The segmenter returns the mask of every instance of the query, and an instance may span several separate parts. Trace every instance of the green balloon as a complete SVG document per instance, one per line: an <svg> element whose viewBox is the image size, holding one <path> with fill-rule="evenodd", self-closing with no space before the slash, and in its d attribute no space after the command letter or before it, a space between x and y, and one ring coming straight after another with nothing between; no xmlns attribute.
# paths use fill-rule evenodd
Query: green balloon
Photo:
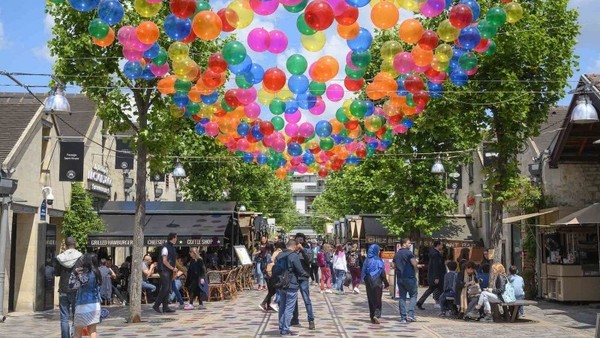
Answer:
<svg viewBox="0 0 600 338"><path fill-rule="evenodd" d="M207 1L201 0L197 0L196 3L197 6L195 14L200 13L198 12L204 11L211 10L211 6L210 5Z"/></svg>
<svg viewBox="0 0 600 338"><path fill-rule="evenodd" d="M312 35L316 33L316 30L314 30L308 26L305 20L304 15L305 14L302 14L298 16L298 18L296 24L299 32L304 35Z"/></svg>
<svg viewBox="0 0 600 338"><path fill-rule="evenodd" d="M167 61L168 59L168 55L166 51L162 46L158 54L152 61L155 65L160 66L164 65Z"/></svg>
<svg viewBox="0 0 600 338"><path fill-rule="evenodd" d="M506 22L506 11L501 7L494 7L489 9L486 15L486 20L497 28L505 24Z"/></svg>
<svg viewBox="0 0 600 338"><path fill-rule="evenodd" d="M487 49L484 53L485 56L490 56L494 54L495 54L497 46L496 45L494 41L490 40L490 44L488 50Z"/></svg>
<svg viewBox="0 0 600 338"><path fill-rule="evenodd" d="M477 65L478 60L476 55L472 52L468 52L459 57L459 64L462 69L467 71L470 70L474 69Z"/></svg>
<svg viewBox="0 0 600 338"><path fill-rule="evenodd" d="M350 107L350 111L352 115L358 118L363 118L366 113L368 108L366 102L361 100L355 100L351 103Z"/></svg>
<svg viewBox="0 0 600 338"><path fill-rule="evenodd" d="M49 1L55 4L59 4L64 3L65 0L51 0Z"/></svg>
<svg viewBox="0 0 600 338"><path fill-rule="evenodd" d="M496 35L497 31L497 27L489 21L486 19L482 19L484 20L480 20L477 26L480 32L481 38L486 39L490 39L494 37Z"/></svg>
<svg viewBox="0 0 600 338"><path fill-rule="evenodd" d="M416 105L413 99L413 95L409 93L407 96L406 102L407 106L411 107L415 107Z"/></svg>
<svg viewBox="0 0 600 338"><path fill-rule="evenodd" d="M382 140L392 140L393 138L393 134L391 129L387 129L382 138Z"/></svg>
<svg viewBox="0 0 600 338"><path fill-rule="evenodd" d="M337 109L336 114L336 118L339 122L344 123L348 122L349 120L349 119L346 115L343 108L342 109L341 107Z"/></svg>
<svg viewBox="0 0 600 338"><path fill-rule="evenodd" d="M293 13L298 13L304 10L308 2L308 0L304 0L298 4L294 6L289 6L283 5L283 6L288 12Z"/></svg>
<svg viewBox="0 0 600 338"><path fill-rule="evenodd" d="M364 131L365 136L370 137L374 137L377 135L373 132L367 131Z"/></svg>
<svg viewBox="0 0 600 338"><path fill-rule="evenodd" d="M321 150L330 150L333 148L334 144L334 142L332 138L330 137L322 137L324 138L320 138L320 142L319 142Z"/></svg>
<svg viewBox="0 0 600 338"><path fill-rule="evenodd" d="M110 29L108 24L98 18L91 20L88 26L88 31L92 37L99 39L105 38L108 34Z"/></svg>
<svg viewBox="0 0 600 338"><path fill-rule="evenodd" d="M246 57L246 49L243 44L237 41L230 41L224 46L222 51L222 55L226 62L231 65L236 65L242 63Z"/></svg>
<svg viewBox="0 0 600 338"><path fill-rule="evenodd" d="M348 130L345 128L344 127L338 135L339 137L346 138L347 136Z"/></svg>
<svg viewBox="0 0 600 338"><path fill-rule="evenodd" d="M174 86L175 91L183 93L187 93L191 90L192 86L192 83L188 81L177 79L176 80Z"/></svg>
<svg viewBox="0 0 600 338"><path fill-rule="evenodd" d="M283 118L279 116L275 116L271 119L271 123L273 124L275 130L279 131L283 129L285 124L285 122Z"/></svg>
<svg viewBox="0 0 600 338"><path fill-rule="evenodd" d="M201 108L200 104L195 102L191 102L187 104L186 110L189 114L193 115L197 114L200 110Z"/></svg>
<svg viewBox="0 0 600 338"><path fill-rule="evenodd" d="M227 104L225 100L222 100L221 102L221 106L226 112L230 112L236 109L232 107L231 107Z"/></svg>
<svg viewBox="0 0 600 338"><path fill-rule="evenodd" d="M306 61L305 57L299 54L293 54L287 59L286 66L289 72L294 75L299 75L303 74L306 70L308 66L307 59Z"/></svg>
<svg viewBox="0 0 600 338"><path fill-rule="evenodd" d="M354 80L357 80L361 78L365 75L365 69L354 70L348 66L345 66L345 72L348 77Z"/></svg>
<svg viewBox="0 0 600 338"><path fill-rule="evenodd" d="M357 53L353 52L351 56L351 60L354 65L359 68L366 68L370 62L371 60L371 55L369 51L367 49L367 51L359 53Z"/></svg>
<svg viewBox="0 0 600 338"><path fill-rule="evenodd" d="M235 81L239 88L247 89L253 86L253 84L248 82L245 77L246 76L241 75L237 75L235 79Z"/></svg>
<svg viewBox="0 0 600 338"><path fill-rule="evenodd" d="M312 95L317 96L321 96L325 93L326 89L326 84L324 83L313 81L311 81L309 85L309 90Z"/></svg>
<svg viewBox="0 0 600 338"><path fill-rule="evenodd" d="M285 110L286 105L285 102L278 98L274 98L269 105L269 108L272 114L273 113L275 115L279 115L283 113Z"/></svg>

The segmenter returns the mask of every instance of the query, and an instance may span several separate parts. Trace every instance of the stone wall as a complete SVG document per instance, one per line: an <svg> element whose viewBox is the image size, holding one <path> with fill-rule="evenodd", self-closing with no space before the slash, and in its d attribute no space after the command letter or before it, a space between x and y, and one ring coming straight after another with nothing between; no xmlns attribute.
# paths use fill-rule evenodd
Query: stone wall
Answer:
<svg viewBox="0 0 600 338"><path fill-rule="evenodd" d="M600 164L559 164L558 168L550 169L547 163L544 166L542 176L543 180L544 192L550 206L581 208L588 206L593 203L600 201Z"/></svg>

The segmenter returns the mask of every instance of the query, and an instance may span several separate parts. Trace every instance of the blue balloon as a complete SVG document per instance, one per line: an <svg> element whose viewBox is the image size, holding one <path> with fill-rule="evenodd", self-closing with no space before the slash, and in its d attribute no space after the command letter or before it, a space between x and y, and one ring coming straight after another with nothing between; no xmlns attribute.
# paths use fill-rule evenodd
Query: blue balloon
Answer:
<svg viewBox="0 0 600 338"><path fill-rule="evenodd" d="M366 112L364 116L365 117L367 117L373 114L375 110L375 107L372 101L370 100L364 100L363 102L366 104L367 108Z"/></svg>
<svg viewBox="0 0 600 338"><path fill-rule="evenodd" d="M409 129L414 125L414 121L410 119L404 118L403 118L401 122L402 125Z"/></svg>
<svg viewBox="0 0 600 338"><path fill-rule="evenodd" d="M389 148L391 146L392 142L391 140L381 140L380 145L385 149Z"/></svg>
<svg viewBox="0 0 600 338"><path fill-rule="evenodd" d="M128 61L124 66L123 71L126 77L132 80L136 80L136 79L140 78L143 72L143 68L139 62L132 61Z"/></svg>
<svg viewBox="0 0 600 338"><path fill-rule="evenodd" d="M113 25L119 23L122 19L124 15L124 9L121 3L117 0L103 0L98 6L98 17L103 21L109 25Z"/></svg>
<svg viewBox="0 0 600 338"><path fill-rule="evenodd" d="M470 26L461 30L458 39L459 44L466 50L471 50L479 44L481 40L481 36L479 31L476 27Z"/></svg>
<svg viewBox="0 0 600 338"><path fill-rule="evenodd" d="M468 81L468 77L467 73L463 70L459 68L456 69L450 73L450 79L452 83L456 86L462 86L466 85Z"/></svg>
<svg viewBox="0 0 600 338"><path fill-rule="evenodd" d="M308 92L304 92L306 93L298 94L296 98L299 107L303 109L310 109L316 105L317 101L317 97L313 95Z"/></svg>
<svg viewBox="0 0 600 338"><path fill-rule="evenodd" d="M372 141L367 144L367 147L371 149L375 149L379 146L379 142L376 140Z"/></svg>
<svg viewBox="0 0 600 338"><path fill-rule="evenodd" d="M254 155L252 153L246 152L245 152L242 157L243 159L246 163L250 163L253 162L254 158Z"/></svg>
<svg viewBox="0 0 600 338"><path fill-rule="evenodd" d="M262 165L267 163L268 159L268 157L267 155L263 153L259 153L256 158L257 162L257 163Z"/></svg>
<svg viewBox="0 0 600 338"><path fill-rule="evenodd" d="M238 75L244 74L250 71L250 70L252 66L252 60L249 55L246 55L245 59L240 63L236 65L229 64L228 68L233 74Z"/></svg>
<svg viewBox="0 0 600 338"><path fill-rule="evenodd" d="M261 82L262 82L264 74L264 70L262 66L260 64L252 63L252 64L248 72L244 74L245 80L250 83L253 84L257 84Z"/></svg>
<svg viewBox="0 0 600 338"><path fill-rule="evenodd" d="M155 78L155 76L150 69L150 67L146 67L142 72L141 77L141 79L146 80L151 80Z"/></svg>
<svg viewBox="0 0 600 338"><path fill-rule="evenodd" d="M281 167L286 165L287 161L286 159L282 158L280 159L278 159L277 163L278 167Z"/></svg>
<svg viewBox="0 0 600 338"><path fill-rule="evenodd" d="M173 100L174 103L179 107L185 107L187 106L189 102L189 98L187 93L181 93L177 92L172 96Z"/></svg>
<svg viewBox="0 0 600 338"><path fill-rule="evenodd" d="M292 75L288 80L288 87L292 93L297 94L305 93L308 90L309 86L309 82L308 78L304 75Z"/></svg>
<svg viewBox="0 0 600 338"><path fill-rule="evenodd" d="M332 133L331 137L335 144L339 144L343 141L341 136L333 134Z"/></svg>
<svg viewBox="0 0 600 338"><path fill-rule="evenodd" d="M217 102L219 95L216 91L208 95L201 95L201 99L203 103L209 105L213 104Z"/></svg>
<svg viewBox="0 0 600 338"><path fill-rule="evenodd" d="M286 107L285 109L285 113L288 114L292 114L296 112L298 110L299 106L297 101L293 98L285 102Z"/></svg>
<svg viewBox="0 0 600 338"><path fill-rule="evenodd" d="M471 10L473 15L473 17L472 22L476 22L478 19L480 15L481 10L480 6L476 0L462 0L458 3L467 5Z"/></svg>
<svg viewBox="0 0 600 338"><path fill-rule="evenodd" d="M172 39L177 40L182 40L186 38L191 33L192 29L191 21L188 19L183 19L179 18L172 14L169 14L166 18L164 22L164 30L166 35Z"/></svg>
<svg viewBox="0 0 600 338"><path fill-rule="evenodd" d="M196 133L199 135L203 135L205 133L205 129L204 125L200 122L196 124L194 128Z"/></svg>
<svg viewBox="0 0 600 338"><path fill-rule="evenodd" d="M240 122L240 123L237 128L237 131L240 136L245 137L247 136L250 129L250 125L248 123L244 122Z"/></svg>
<svg viewBox="0 0 600 338"><path fill-rule="evenodd" d="M454 0L445 0L445 8L447 9L451 6L452 6Z"/></svg>
<svg viewBox="0 0 600 338"><path fill-rule="evenodd" d="M346 160L346 163L349 165L356 165L360 163L360 158L359 158L355 155L349 155Z"/></svg>
<svg viewBox="0 0 600 338"><path fill-rule="evenodd" d="M260 132L258 123L256 124L252 127L250 132L253 138L259 141L263 139L264 135Z"/></svg>
<svg viewBox="0 0 600 338"><path fill-rule="evenodd" d="M159 55L160 51L160 46L156 41L150 48L144 52L144 57L149 59L153 59Z"/></svg>
<svg viewBox="0 0 600 338"><path fill-rule="evenodd" d="M319 120L315 126L315 132L317 136L322 137L327 137L331 135L332 131L332 127L331 122L323 120Z"/></svg>
<svg viewBox="0 0 600 338"><path fill-rule="evenodd" d="M397 93L400 96L407 96L409 93L405 88L404 82L407 76L408 75L403 74L398 77L396 81L398 86Z"/></svg>
<svg viewBox="0 0 600 338"><path fill-rule="evenodd" d="M198 122L203 125L204 125L208 123L209 121L210 123L210 119L208 118L203 118Z"/></svg>
<svg viewBox="0 0 600 338"><path fill-rule="evenodd" d="M296 142L291 142L288 146L287 148L288 154L294 157L298 156L302 154L302 148L300 144Z"/></svg>
<svg viewBox="0 0 600 338"><path fill-rule="evenodd" d="M76 10L78 11L85 12L90 11L98 7L100 0L68 0L70 5Z"/></svg>
<svg viewBox="0 0 600 338"><path fill-rule="evenodd" d="M358 8L366 6L368 3L369 5L370 0L346 0L347 4L353 7L357 7Z"/></svg>
<svg viewBox="0 0 600 338"><path fill-rule="evenodd" d="M303 157L303 162L308 165L310 165L314 163L315 161L314 155L309 151L308 150L304 152Z"/></svg>
<svg viewBox="0 0 600 338"><path fill-rule="evenodd" d="M443 90L443 86L442 84L438 84L428 81L427 85L430 97L433 98L439 98L442 96Z"/></svg>
<svg viewBox="0 0 600 338"><path fill-rule="evenodd" d="M368 51L371 45L373 38L371 34L368 30L364 28L360 28L358 35L354 39L347 40L347 44L350 49L354 52L359 53L363 52Z"/></svg>

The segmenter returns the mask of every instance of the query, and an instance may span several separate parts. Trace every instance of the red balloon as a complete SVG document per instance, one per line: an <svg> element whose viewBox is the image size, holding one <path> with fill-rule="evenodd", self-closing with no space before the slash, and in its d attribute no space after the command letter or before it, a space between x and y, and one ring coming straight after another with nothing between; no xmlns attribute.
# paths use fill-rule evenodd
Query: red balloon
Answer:
<svg viewBox="0 0 600 338"><path fill-rule="evenodd" d="M412 74L407 77L404 82L404 87L405 85L406 90L413 94L423 90L424 88L424 82L422 78L420 76Z"/></svg>
<svg viewBox="0 0 600 338"><path fill-rule="evenodd" d="M449 15L449 20L452 25L453 26L460 29L467 27L471 24L473 18L473 14L471 8L464 4L458 4L451 9Z"/></svg>
<svg viewBox="0 0 600 338"><path fill-rule="evenodd" d="M360 78L356 80L346 77L344 80L344 85L346 89L352 92L355 92L359 90L363 87L364 83L364 79Z"/></svg>
<svg viewBox="0 0 600 338"><path fill-rule="evenodd" d="M271 135L274 131L274 127L272 123L268 121L261 121L259 124L259 131L264 135Z"/></svg>
<svg viewBox="0 0 600 338"><path fill-rule="evenodd" d="M238 15L235 11L229 8L221 8L217 13L217 14L220 18L222 22L222 31L226 32L230 32L236 29L232 24L237 24L238 20L239 20Z"/></svg>
<svg viewBox="0 0 600 338"><path fill-rule="evenodd" d="M237 97L237 89L229 89L231 90L227 90L224 96L224 99L227 105L233 108L235 108L241 105L241 104Z"/></svg>
<svg viewBox="0 0 600 338"><path fill-rule="evenodd" d="M170 5L171 12L176 16L184 19L192 17L196 13L197 4L195 0L171 0Z"/></svg>
<svg viewBox="0 0 600 338"><path fill-rule="evenodd" d="M193 30L192 30L188 36L182 40L180 41L187 44L189 44L196 40L197 36L195 34Z"/></svg>
<svg viewBox="0 0 600 338"><path fill-rule="evenodd" d="M349 130L353 130L357 128L359 126L360 122L357 120L351 120L347 122L343 125Z"/></svg>
<svg viewBox="0 0 600 338"><path fill-rule="evenodd" d="M309 148L309 150L312 154L316 154L320 152L321 150L319 146L317 146L313 148Z"/></svg>
<svg viewBox="0 0 600 338"><path fill-rule="evenodd" d="M208 89L214 89L218 87L222 84L221 82L222 78L221 74L213 71L214 70L208 69L206 70L205 70L201 77L204 84Z"/></svg>
<svg viewBox="0 0 600 338"><path fill-rule="evenodd" d="M437 36L436 32L435 32L431 30L427 30L423 32L423 34L418 42L418 44L422 49L427 50L433 50L437 47L439 40L438 36Z"/></svg>
<svg viewBox="0 0 600 338"><path fill-rule="evenodd" d="M430 98L429 93L426 91L422 90L413 94L413 100L417 106L424 107L426 106Z"/></svg>
<svg viewBox="0 0 600 338"><path fill-rule="evenodd" d="M328 173L328 170L327 169L322 167L322 168L319 169L318 173L319 177L323 178L327 177Z"/></svg>
<svg viewBox="0 0 600 338"><path fill-rule="evenodd" d="M401 113L398 114L390 116L387 118L391 125L392 124L396 124L403 120L404 115Z"/></svg>
<svg viewBox="0 0 600 338"><path fill-rule="evenodd" d="M222 73L226 71L228 67L227 63L224 59L221 53L214 53L209 57L208 64L208 68L214 72L218 73Z"/></svg>
<svg viewBox="0 0 600 338"><path fill-rule="evenodd" d="M433 79L437 77L439 75L440 71L434 70L436 69L430 67L430 68L425 71L424 73L427 77L429 79Z"/></svg>
<svg viewBox="0 0 600 338"><path fill-rule="evenodd" d="M269 69L264 73L263 82L263 86L271 91L277 91L281 90L284 86L286 82L286 76L284 72L280 69L275 67Z"/></svg>
<svg viewBox="0 0 600 338"><path fill-rule="evenodd" d="M317 0L310 3L306 8L304 12L304 17L306 22L309 27L313 29L318 31L322 31L330 27L333 22L334 18L333 10L329 4L325 1L321 0Z"/></svg>
<svg viewBox="0 0 600 338"><path fill-rule="evenodd" d="M341 25L348 26L354 24L358 18L359 14L358 8L347 5L344 9L339 15L335 16L335 20ZM342 3L346 4L345 2Z"/></svg>

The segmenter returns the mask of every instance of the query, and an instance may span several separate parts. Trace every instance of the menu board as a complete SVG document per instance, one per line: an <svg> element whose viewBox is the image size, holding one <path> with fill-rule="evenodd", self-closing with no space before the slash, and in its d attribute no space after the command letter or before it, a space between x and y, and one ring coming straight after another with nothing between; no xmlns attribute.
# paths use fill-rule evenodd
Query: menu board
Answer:
<svg viewBox="0 0 600 338"><path fill-rule="evenodd" d="M242 265L252 265L252 261L245 246L243 245L235 245L234 248L237 256Z"/></svg>

